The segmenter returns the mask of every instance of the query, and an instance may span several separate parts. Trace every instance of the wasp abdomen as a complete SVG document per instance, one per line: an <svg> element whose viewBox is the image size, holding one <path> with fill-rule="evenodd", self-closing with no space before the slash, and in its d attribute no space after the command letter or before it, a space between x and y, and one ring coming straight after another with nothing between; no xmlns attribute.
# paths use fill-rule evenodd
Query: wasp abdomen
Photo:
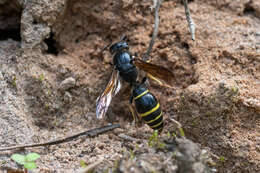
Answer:
<svg viewBox="0 0 260 173"><path fill-rule="evenodd" d="M134 98L137 111L142 118L152 129L161 131L163 127L163 120L162 111L159 103L152 93L151 93L147 90L145 90Z"/></svg>

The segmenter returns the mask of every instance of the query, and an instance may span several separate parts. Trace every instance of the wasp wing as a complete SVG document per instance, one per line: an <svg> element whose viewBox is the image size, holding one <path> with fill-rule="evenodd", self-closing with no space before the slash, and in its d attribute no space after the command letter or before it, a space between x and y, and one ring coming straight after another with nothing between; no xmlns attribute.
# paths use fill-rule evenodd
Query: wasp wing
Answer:
<svg viewBox="0 0 260 173"><path fill-rule="evenodd" d="M103 118L105 115L111 102L112 98L113 97L118 93L121 87L121 85L119 77L119 73L118 71L114 69L111 76L109 81L105 89L101 95L97 98L96 103L96 117L99 119Z"/></svg>
<svg viewBox="0 0 260 173"><path fill-rule="evenodd" d="M161 66L150 63L147 62L137 58L135 58L134 63L136 66L147 73L148 73L148 77L156 81L161 85L168 86L166 87L171 87L173 84L175 78L173 72L166 68Z"/></svg>

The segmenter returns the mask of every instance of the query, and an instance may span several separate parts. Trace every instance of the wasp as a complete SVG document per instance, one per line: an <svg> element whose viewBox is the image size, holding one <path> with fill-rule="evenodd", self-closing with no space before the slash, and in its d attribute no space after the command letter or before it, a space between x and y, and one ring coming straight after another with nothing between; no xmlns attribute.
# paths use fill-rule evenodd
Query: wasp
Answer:
<svg viewBox="0 0 260 173"><path fill-rule="evenodd" d="M161 130L163 126L163 120L161 108L159 103L156 98L145 86L145 82L147 78L145 77L141 83L137 80L139 72L138 68L146 73L148 77L156 81L159 85L166 86L171 88L172 83L174 79L174 75L171 71L164 67L144 61L132 55L129 51L129 47L126 41L126 38L124 38L110 46L109 51L113 57L113 70L110 79L101 95L97 98L96 105L96 115L99 119L104 117L107 111L113 97L118 93L121 88L121 84L120 79L130 84L132 90L130 100L130 109L135 120L143 120L153 129L157 129ZM133 99L135 103L135 107L132 106ZM137 112L137 115L134 113Z"/></svg>

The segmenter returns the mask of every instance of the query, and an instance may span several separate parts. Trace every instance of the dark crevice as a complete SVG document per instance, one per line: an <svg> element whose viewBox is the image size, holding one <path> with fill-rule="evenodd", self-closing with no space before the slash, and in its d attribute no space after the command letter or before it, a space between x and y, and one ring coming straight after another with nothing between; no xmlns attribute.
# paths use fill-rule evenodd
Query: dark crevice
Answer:
<svg viewBox="0 0 260 173"><path fill-rule="evenodd" d="M38 24L38 23L34 18L33 23L34 25Z"/></svg>
<svg viewBox="0 0 260 173"><path fill-rule="evenodd" d="M22 9L17 0L9 0L7 1L3 1L0 5L0 41L11 39L17 41L21 41L20 26L21 17Z"/></svg>
<svg viewBox="0 0 260 173"><path fill-rule="evenodd" d="M183 47L187 49L189 49L190 48L188 43L184 42L181 43L182 47Z"/></svg>
<svg viewBox="0 0 260 173"><path fill-rule="evenodd" d="M195 1L193 0L188 0L187 2L189 3ZM183 6L183 0L180 1Z"/></svg>
<svg viewBox="0 0 260 173"><path fill-rule="evenodd" d="M181 41L180 34L178 31L173 31L173 35L177 36L175 38L176 43L177 42L180 42Z"/></svg>
<svg viewBox="0 0 260 173"><path fill-rule="evenodd" d="M193 56L190 54L189 59L190 57L190 63L194 65L195 64L197 63L197 59Z"/></svg>
<svg viewBox="0 0 260 173"><path fill-rule="evenodd" d="M251 1L247 3L246 2L245 7L243 11L244 14L254 14L255 13L255 9L253 7L251 3Z"/></svg>
<svg viewBox="0 0 260 173"><path fill-rule="evenodd" d="M58 43L54 38L54 34L55 33L51 32L49 38L47 38L43 41L47 44L48 48L46 52L46 53L55 55L56 57L59 53L59 48L58 50L59 45Z"/></svg>
<svg viewBox="0 0 260 173"><path fill-rule="evenodd" d="M19 26L19 28L7 29L0 29L0 41L5 40L11 39L17 41L21 41L20 28Z"/></svg>

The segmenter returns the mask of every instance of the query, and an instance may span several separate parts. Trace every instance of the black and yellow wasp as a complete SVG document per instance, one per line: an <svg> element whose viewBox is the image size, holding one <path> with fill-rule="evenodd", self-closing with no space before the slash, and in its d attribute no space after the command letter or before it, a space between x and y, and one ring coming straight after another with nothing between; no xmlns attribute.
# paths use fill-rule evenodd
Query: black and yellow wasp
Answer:
<svg viewBox="0 0 260 173"><path fill-rule="evenodd" d="M145 87L146 76L141 83L137 81L138 75L138 68L146 72L147 76L159 83L159 85L170 87L174 79L173 73L168 69L161 66L149 63L131 55L129 51L129 47L125 39L121 39L121 41L113 44L109 49L110 53L114 55L113 60L113 66L114 66L111 77L102 94L97 98L96 109L96 114L97 118L103 118L107 111L113 97L118 93L121 88L121 84L120 79L130 84L132 89L130 101L130 109L135 121L143 120L147 124L153 129L162 130L163 126L163 118L161 108L159 103L154 95ZM131 106L134 99L135 107Z"/></svg>

